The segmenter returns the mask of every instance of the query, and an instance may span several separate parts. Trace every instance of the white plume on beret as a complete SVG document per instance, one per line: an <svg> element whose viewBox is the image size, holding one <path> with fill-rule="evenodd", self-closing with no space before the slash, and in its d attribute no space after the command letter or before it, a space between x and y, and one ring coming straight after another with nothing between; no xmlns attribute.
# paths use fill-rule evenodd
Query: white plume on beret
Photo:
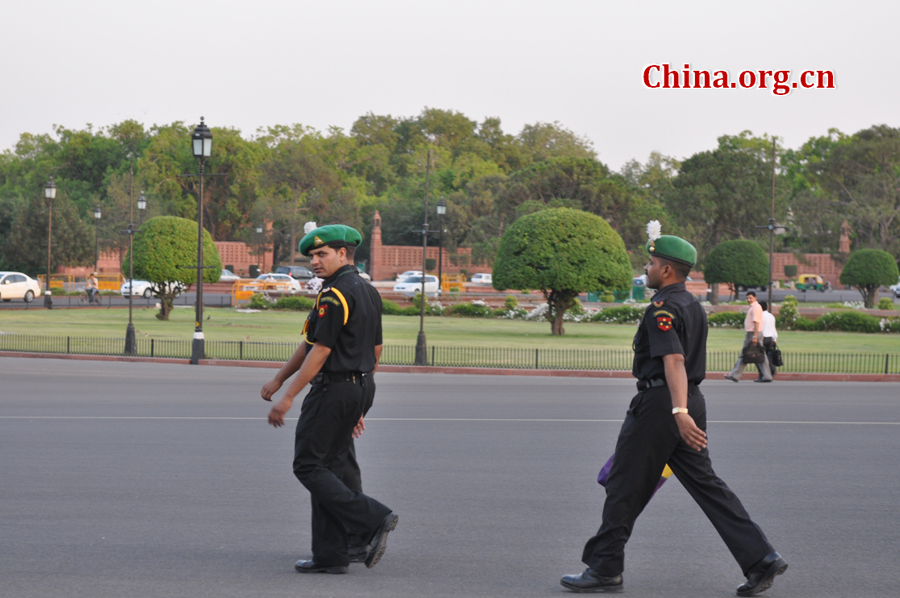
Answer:
<svg viewBox="0 0 900 598"><path fill-rule="evenodd" d="M312 231L318 228L316 222L310 221L312 222L307 222L304 226L304 234L307 234Z"/></svg>
<svg viewBox="0 0 900 598"><path fill-rule="evenodd" d="M655 241L661 237L661 223L657 220L653 220L648 222L646 230L650 241Z"/></svg>

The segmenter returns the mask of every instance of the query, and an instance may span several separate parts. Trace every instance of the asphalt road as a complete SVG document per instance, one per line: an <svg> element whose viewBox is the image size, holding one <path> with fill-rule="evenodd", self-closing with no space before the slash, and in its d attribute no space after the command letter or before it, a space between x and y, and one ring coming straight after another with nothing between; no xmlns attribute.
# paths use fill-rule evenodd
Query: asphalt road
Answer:
<svg viewBox="0 0 900 598"><path fill-rule="evenodd" d="M372 571L353 564L349 575L300 575L293 571L294 560L309 555L309 496L291 474L292 427L276 430L265 425L266 406L257 392L274 371L262 369L0 358L0 595L5 598L241 597L558 596L560 575L581 571L581 546L598 526L604 495L594 480L610 452L634 386L629 381L568 378L379 374L376 402L358 446L365 490L401 515L384 559ZM900 384L848 383L777 383L765 386L710 380L702 385L708 400L712 462L791 566L765 596L897 596L896 573L900 552L900 471ZM742 574L705 517L674 478L659 491L640 518L626 552L626 596L732 596Z"/></svg>

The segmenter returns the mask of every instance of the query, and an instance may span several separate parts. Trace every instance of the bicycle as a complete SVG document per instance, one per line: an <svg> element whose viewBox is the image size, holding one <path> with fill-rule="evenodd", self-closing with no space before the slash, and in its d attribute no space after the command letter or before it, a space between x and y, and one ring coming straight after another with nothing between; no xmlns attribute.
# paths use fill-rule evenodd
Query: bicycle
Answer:
<svg viewBox="0 0 900 598"><path fill-rule="evenodd" d="M78 304L81 306L88 306L93 305L100 306L102 305L102 301L99 290L94 293L92 299L86 288L82 288L78 300Z"/></svg>

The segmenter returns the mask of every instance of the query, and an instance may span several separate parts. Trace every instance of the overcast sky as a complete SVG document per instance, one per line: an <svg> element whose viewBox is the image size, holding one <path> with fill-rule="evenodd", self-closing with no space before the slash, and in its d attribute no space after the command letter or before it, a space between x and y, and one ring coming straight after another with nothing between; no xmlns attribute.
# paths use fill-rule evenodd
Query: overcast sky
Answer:
<svg viewBox="0 0 900 598"><path fill-rule="evenodd" d="M631 158L644 162L652 150L681 159L715 146L717 136L749 131L777 135L792 149L835 126L848 134L878 123L898 126L899 77L890 65L896 61L898 4L890 1L717 2L490 1L342 1L269 0L241 1L3 0L0 27L0 150L12 149L21 133L50 133L55 123L69 128L102 127L131 118L148 125L181 121L194 125L202 114L210 126L232 126L249 138L261 126L300 123L322 130L332 125L347 129L364 113L415 116L426 106L458 111L479 122L490 116L500 117L506 133L518 133L525 124L556 121L591 140L600 160L617 170ZM665 63L712 71L727 70L733 81L743 70L790 70L792 82L805 70L832 70L836 89L797 89L779 98L770 89L647 89L642 82L645 66Z"/></svg>

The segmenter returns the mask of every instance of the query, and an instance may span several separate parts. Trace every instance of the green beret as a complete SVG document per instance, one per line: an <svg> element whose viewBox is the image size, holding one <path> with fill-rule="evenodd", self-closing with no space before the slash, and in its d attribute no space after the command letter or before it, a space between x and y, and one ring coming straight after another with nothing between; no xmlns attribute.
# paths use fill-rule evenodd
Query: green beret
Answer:
<svg viewBox="0 0 900 598"><path fill-rule="evenodd" d="M667 235L663 235L655 240L649 240L646 245L647 250L651 256L655 256L686 264L690 266L694 266L697 259L697 252L694 246L688 242L676 236Z"/></svg>
<svg viewBox="0 0 900 598"><path fill-rule="evenodd" d="M348 245L358 246L362 241L361 234L355 229L345 225L336 224L323 226L315 229L306 234L301 240L299 244L299 251L305 256L309 256L309 251L326 245L338 247Z"/></svg>

